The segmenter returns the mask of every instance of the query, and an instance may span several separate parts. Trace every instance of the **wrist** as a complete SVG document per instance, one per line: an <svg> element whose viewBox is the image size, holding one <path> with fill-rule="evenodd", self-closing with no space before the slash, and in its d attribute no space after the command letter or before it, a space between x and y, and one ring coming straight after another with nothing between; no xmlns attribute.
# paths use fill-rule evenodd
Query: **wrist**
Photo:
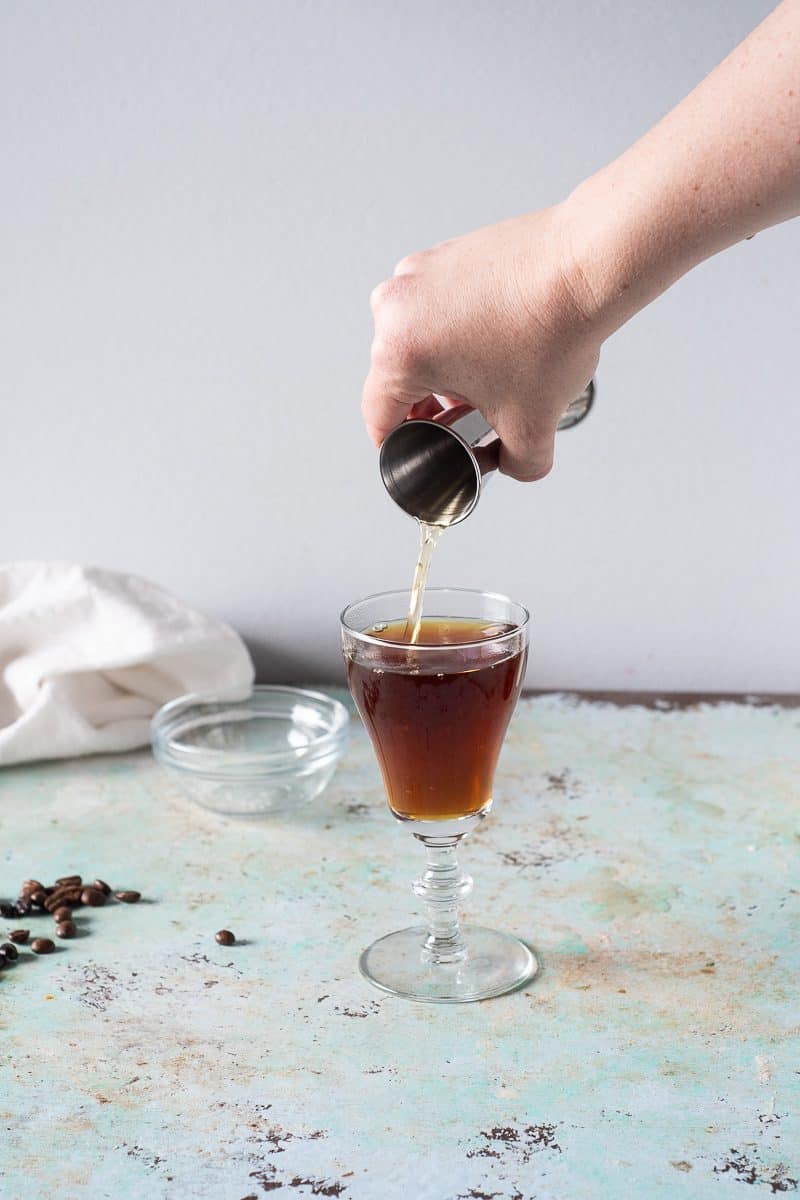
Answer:
<svg viewBox="0 0 800 1200"><path fill-rule="evenodd" d="M704 216L694 193L694 208L680 188L664 189L658 171L642 171L622 157L579 185L561 204L570 276L590 319L605 339L674 283L684 274L714 251L706 234Z"/></svg>
<svg viewBox="0 0 800 1200"><path fill-rule="evenodd" d="M605 340L648 302L639 295L646 287L641 263L637 262L632 231L626 228L617 206L613 201L613 190L600 175L591 177L579 185L559 206L563 230L564 268L568 284L588 324L595 329L600 340Z"/></svg>

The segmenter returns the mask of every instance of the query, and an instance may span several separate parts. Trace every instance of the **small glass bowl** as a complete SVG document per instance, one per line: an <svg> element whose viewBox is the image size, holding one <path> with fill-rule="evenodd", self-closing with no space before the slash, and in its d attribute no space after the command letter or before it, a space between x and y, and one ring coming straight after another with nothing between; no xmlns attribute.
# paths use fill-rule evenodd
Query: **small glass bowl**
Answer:
<svg viewBox="0 0 800 1200"><path fill-rule="evenodd" d="M154 756L162 765L174 771L187 795L201 806L231 816L254 816L289 811L316 798L330 781L348 736L350 718L344 704L323 694L289 687L258 685L245 700L227 702L210 696L188 695L169 702L156 713L151 722L151 739Z"/></svg>

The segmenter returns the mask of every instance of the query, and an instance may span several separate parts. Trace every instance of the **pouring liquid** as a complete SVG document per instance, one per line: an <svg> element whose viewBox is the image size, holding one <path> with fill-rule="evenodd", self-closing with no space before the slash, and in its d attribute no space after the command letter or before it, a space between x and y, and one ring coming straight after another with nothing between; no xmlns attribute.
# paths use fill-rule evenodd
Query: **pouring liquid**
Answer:
<svg viewBox="0 0 800 1200"><path fill-rule="evenodd" d="M411 589L408 617L406 623L404 639L414 645L418 642L422 620L425 588L429 572L431 560L443 528L420 521L420 544Z"/></svg>

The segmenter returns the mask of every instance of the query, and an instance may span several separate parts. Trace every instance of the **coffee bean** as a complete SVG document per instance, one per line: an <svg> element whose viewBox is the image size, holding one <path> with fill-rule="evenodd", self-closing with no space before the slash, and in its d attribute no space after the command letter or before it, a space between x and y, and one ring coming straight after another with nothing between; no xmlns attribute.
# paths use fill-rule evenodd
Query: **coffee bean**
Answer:
<svg viewBox="0 0 800 1200"><path fill-rule="evenodd" d="M52 916L57 923L61 923L72 919L72 909L68 906L62 906L52 911Z"/></svg>
<svg viewBox="0 0 800 1200"><path fill-rule="evenodd" d="M80 892L83 886L83 883L62 883L54 886L50 894L51 896L76 891Z"/></svg>
<svg viewBox="0 0 800 1200"><path fill-rule="evenodd" d="M111 887L104 881L100 879L96 879L91 886L101 892L108 897L111 893Z"/></svg>
<svg viewBox="0 0 800 1200"><path fill-rule="evenodd" d="M219 931L215 934L215 938L218 943L222 945L229 946L234 945L236 941L235 935L231 931L224 929Z"/></svg>
<svg viewBox="0 0 800 1200"><path fill-rule="evenodd" d="M10 960L7 956L4 950L0 949L0 971L9 964Z"/></svg>
<svg viewBox="0 0 800 1200"><path fill-rule="evenodd" d="M36 891L23 898L29 902L35 909L44 910L48 897L42 888Z"/></svg>
<svg viewBox="0 0 800 1200"><path fill-rule="evenodd" d="M54 942L49 938L45 938L37 937L31 943L31 950L37 954L48 954L54 951L55 947Z"/></svg>
<svg viewBox="0 0 800 1200"><path fill-rule="evenodd" d="M19 894L19 898L26 898L36 892L44 891L45 887L42 883L34 879L29 879L24 881L20 888Z"/></svg>
<svg viewBox="0 0 800 1200"><path fill-rule="evenodd" d="M11 942L7 942L0 945L0 951L3 951L8 959L13 961L17 959L19 955L16 945L12 944Z"/></svg>
<svg viewBox="0 0 800 1200"><path fill-rule="evenodd" d="M103 892L93 887L86 887L82 890L80 898L83 904L94 907L106 904L106 897Z"/></svg>
<svg viewBox="0 0 800 1200"><path fill-rule="evenodd" d="M13 903L2 902L0 905L0 916L6 919L12 919L18 914L17 909L17 905Z"/></svg>
<svg viewBox="0 0 800 1200"><path fill-rule="evenodd" d="M30 916L34 910L34 906L28 898L23 900L18 900L14 906L14 911L13 915L20 917Z"/></svg>
<svg viewBox="0 0 800 1200"><path fill-rule="evenodd" d="M126 891L119 891L115 893L114 892L116 899L124 903L135 903L139 901L141 897L141 893L134 890L128 890Z"/></svg>
<svg viewBox="0 0 800 1200"><path fill-rule="evenodd" d="M29 935L29 929L15 929L8 934L12 943L23 943L27 942Z"/></svg>
<svg viewBox="0 0 800 1200"><path fill-rule="evenodd" d="M55 882L56 889L60 886L80 886L82 883L82 877L76 874L58 878Z"/></svg>
<svg viewBox="0 0 800 1200"><path fill-rule="evenodd" d="M70 919L56 924L56 933L59 938L65 939L75 937L77 932L74 922Z"/></svg>
<svg viewBox="0 0 800 1200"><path fill-rule="evenodd" d="M53 913L59 908L66 905L76 907L81 904L82 888L58 888L45 902L45 907L49 912Z"/></svg>

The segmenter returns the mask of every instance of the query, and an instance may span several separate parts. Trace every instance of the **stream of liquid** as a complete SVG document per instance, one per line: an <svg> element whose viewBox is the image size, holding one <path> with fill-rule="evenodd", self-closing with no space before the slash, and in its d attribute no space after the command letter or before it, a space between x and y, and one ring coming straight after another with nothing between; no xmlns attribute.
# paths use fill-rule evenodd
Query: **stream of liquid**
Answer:
<svg viewBox="0 0 800 1200"><path fill-rule="evenodd" d="M425 589L433 553L443 530L442 526L428 525L420 520L420 542L417 560L415 567L410 597L410 601L404 639L415 645L418 641L422 620Z"/></svg>

